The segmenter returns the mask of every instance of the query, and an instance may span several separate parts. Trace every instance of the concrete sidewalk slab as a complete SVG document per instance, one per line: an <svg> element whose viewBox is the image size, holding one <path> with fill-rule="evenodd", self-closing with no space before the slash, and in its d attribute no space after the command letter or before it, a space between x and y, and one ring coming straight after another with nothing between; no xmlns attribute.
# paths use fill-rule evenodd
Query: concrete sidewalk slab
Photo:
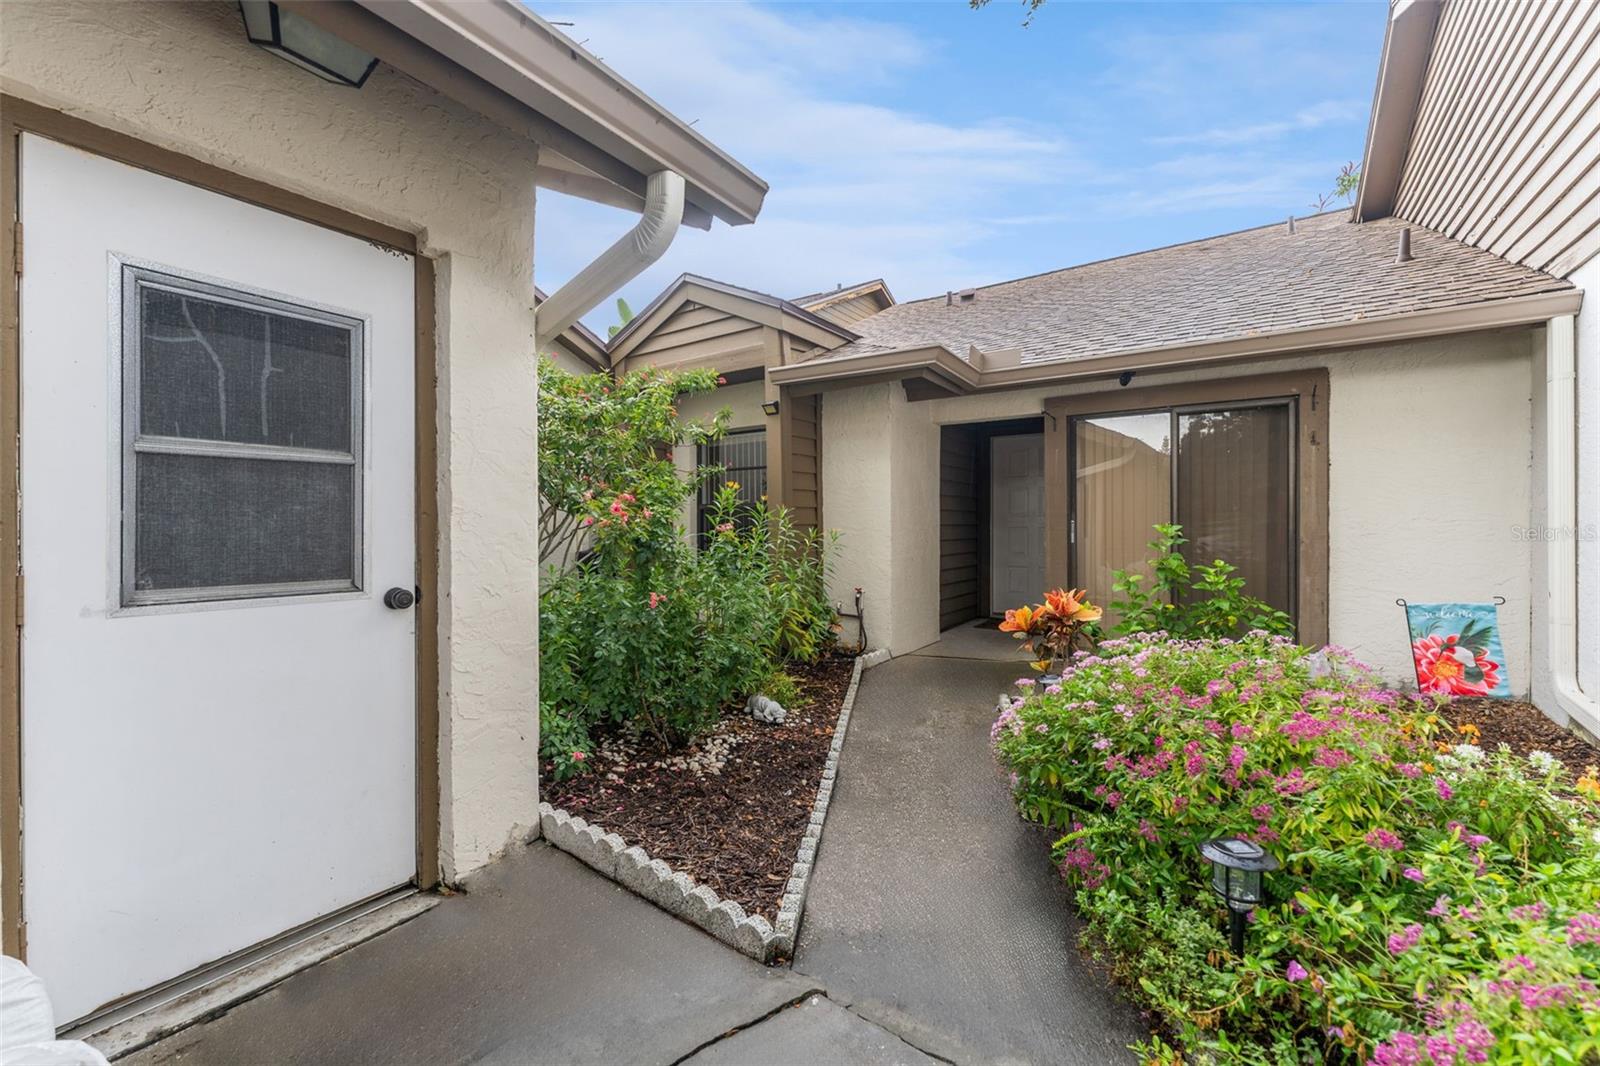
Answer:
<svg viewBox="0 0 1600 1066"><path fill-rule="evenodd" d="M771 1018L722 1040L685 1060L683 1066L746 1066L757 1063L770 1066L935 1066L936 1061L885 1030L818 995L776 1013Z"/></svg>
<svg viewBox="0 0 1600 1066"><path fill-rule="evenodd" d="M674 1063L732 1030L750 1025L811 992L816 985L785 970L771 970L743 957L544 844L537 843L487 868L466 895L448 900L406 925L299 974L209 1023L191 1028L120 1061L131 1064L175 1063L238 1066L284 1062L356 1064L537 1063Z"/></svg>
<svg viewBox="0 0 1600 1066"><path fill-rule="evenodd" d="M1017 664L912 654L870 671L863 677L796 952L795 970L825 985L831 998L931 1054L957 1062L1025 1062L1093 1066L1136 1060L1126 1045L1149 1035L1138 1014L1075 947L1080 925L1070 914L1063 885L1049 861L1050 835L1019 820L987 739L997 693L1027 671Z"/></svg>
<svg viewBox="0 0 1600 1066"><path fill-rule="evenodd" d="M962 624L944 631L937 642L918 649L911 654L919 656L1004 662L1010 663L1014 669L1027 674L1029 668L1027 658L1021 643L1012 634L1000 632L991 622L977 621Z"/></svg>

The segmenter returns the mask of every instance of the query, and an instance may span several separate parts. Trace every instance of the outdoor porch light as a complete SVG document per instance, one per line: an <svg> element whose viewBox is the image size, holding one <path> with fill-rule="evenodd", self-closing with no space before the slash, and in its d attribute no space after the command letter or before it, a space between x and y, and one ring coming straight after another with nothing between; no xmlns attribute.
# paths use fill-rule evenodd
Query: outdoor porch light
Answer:
<svg viewBox="0 0 1600 1066"><path fill-rule="evenodd" d="M780 401L776 400L767 400L762 403L762 408L765 414L769 416L778 416L780 409Z"/></svg>
<svg viewBox="0 0 1600 1066"><path fill-rule="evenodd" d="M1277 860L1258 845L1248 840L1230 838L1207 841L1200 846L1201 855L1212 863L1212 889L1229 907L1229 922L1232 951L1237 958L1243 955L1246 915L1263 901L1263 872L1279 868Z"/></svg>
<svg viewBox="0 0 1600 1066"><path fill-rule="evenodd" d="M377 59L293 12L282 10L277 3L266 0L239 0L248 40L330 82L351 87L361 87L376 65Z"/></svg>

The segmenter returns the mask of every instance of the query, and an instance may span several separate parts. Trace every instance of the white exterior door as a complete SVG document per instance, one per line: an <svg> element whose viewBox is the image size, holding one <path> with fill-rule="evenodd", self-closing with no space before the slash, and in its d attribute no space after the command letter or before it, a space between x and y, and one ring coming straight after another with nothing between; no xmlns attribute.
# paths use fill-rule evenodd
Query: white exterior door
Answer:
<svg viewBox="0 0 1600 1066"><path fill-rule="evenodd" d="M24 895L28 963L44 978L62 1023L411 880L415 874L415 611L384 607L388 587L414 588L414 301L412 261L367 242L30 135L22 143L20 195L27 254L21 284L22 563L27 586L22 643Z"/></svg>
<svg viewBox="0 0 1600 1066"><path fill-rule="evenodd" d="M991 437L991 537L992 579L991 613L997 613L1020 604L1040 602L1044 593L1045 565L1044 445L1042 433Z"/></svg>

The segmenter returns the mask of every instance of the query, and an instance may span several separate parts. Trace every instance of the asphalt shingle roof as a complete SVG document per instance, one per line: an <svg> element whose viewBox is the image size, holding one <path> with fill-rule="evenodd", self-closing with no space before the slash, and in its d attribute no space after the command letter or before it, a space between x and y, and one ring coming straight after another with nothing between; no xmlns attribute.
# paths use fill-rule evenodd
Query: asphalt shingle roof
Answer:
<svg viewBox="0 0 1600 1066"><path fill-rule="evenodd" d="M820 362L939 344L965 359L970 345L986 352L1022 348L1025 365L1232 339L1571 289L1571 283L1516 264L1396 217L1356 224L1343 209L1298 220L1292 234L1285 222L982 287L971 301L948 305L944 296L894 305L851 326L862 337L816 359ZM1399 232L1410 227L1413 261L1396 264Z"/></svg>

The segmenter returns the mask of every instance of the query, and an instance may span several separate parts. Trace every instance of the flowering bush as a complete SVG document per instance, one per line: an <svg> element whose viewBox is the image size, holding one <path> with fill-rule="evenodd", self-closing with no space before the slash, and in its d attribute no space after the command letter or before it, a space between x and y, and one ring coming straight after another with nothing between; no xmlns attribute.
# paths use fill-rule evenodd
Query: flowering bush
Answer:
<svg viewBox="0 0 1600 1066"><path fill-rule="evenodd" d="M710 467L686 476L674 463L672 449L713 440L725 431L726 410L703 424L682 420L677 407L681 396L710 392L723 382L713 370L666 372L650 369L621 377L569 374L544 357L539 362L541 553L546 569L540 599L540 749L557 780L585 770L593 726L632 722L664 744L682 744L713 723L728 702L753 692L794 693L781 667L786 659L813 659L830 645L834 619L825 589L832 542L794 526L780 509L742 508L731 482L717 493L715 529L700 552L691 547L680 524L681 509L718 470Z"/></svg>
<svg viewBox="0 0 1600 1066"><path fill-rule="evenodd" d="M1004 706L991 734L1023 816L1061 830L1055 854L1089 924L1088 939L1139 997L1162 1012L1173 1038L1197 1061L1265 1063L1370 1062L1382 1066L1593 1061L1600 1053L1600 850L1591 807L1558 798L1559 764L1461 743L1438 718L1377 682L1338 648L1317 655L1259 631L1238 640L1172 641L1159 634L1103 641L1093 653L1079 652L1061 681ZM1219 836L1249 837L1283 863L1267 880L1268 902L1254 911L1244 959L1231 958L1198 844ZM1145 1051L1172 1060L1174 1052L1156 1037Z"/></svg>
<svg viewBox="0 0 1600 1066"><path fill-rule="evenodd" d="M814 656L824 650L819 633L833 623L824 595L827 548L815 535L795 530L785 514L761 509L757 522L734 523L737 491L725 485L716 498L716 530L699 552L688 544L676 524L640 513L638 503L619 495L596 522L595 552L584 564L548 583L540 598L541 719L562 718L544 726L540 750L560 778L582 770L588 729L597 724L633 721L663 744L683 744L714 723L728 702L781 684L784 659Z"/></svg>
<svg viewBox="0 0 1600 1066"><path fill-rule="evenodd" d="M605 531L641 546L671 536L682 505L695 493L698 481L684 478L673 462L674 446L692 447L723 434L729 414L725 409L704 424L679 418L678 405L682 397L711 392L718 386L718 376L711 370L671 372L650 368L618 379L608 374L573 375L546 357L538 361L539 429L540 562L564 571Z"/></svg>

